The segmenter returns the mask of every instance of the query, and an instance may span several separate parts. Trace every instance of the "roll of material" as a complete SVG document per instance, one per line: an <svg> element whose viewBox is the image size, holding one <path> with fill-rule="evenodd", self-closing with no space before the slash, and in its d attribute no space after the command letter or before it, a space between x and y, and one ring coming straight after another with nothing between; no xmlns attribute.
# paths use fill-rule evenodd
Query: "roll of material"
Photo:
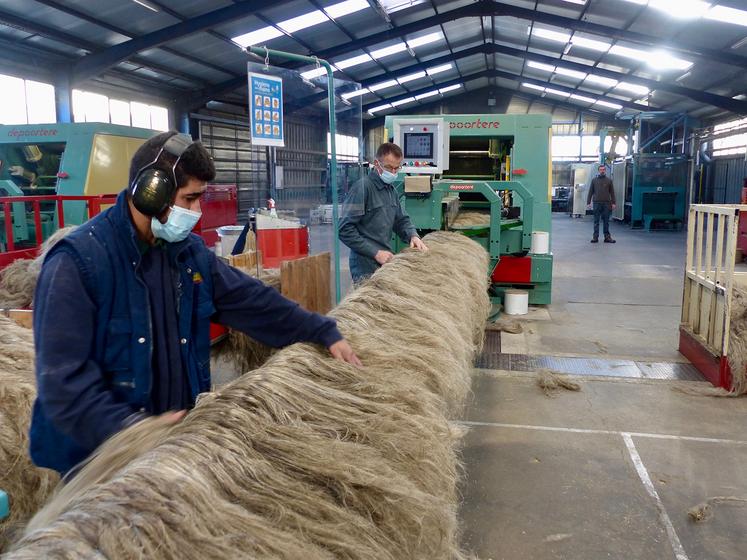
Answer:
<svg viewBox="0 0 747 560"><path fill-rule="evenodd" d="M508 315L524 315L528 313L528 293L526 290L512 289L507 289L504 293L504 312Z"/></svg>
<svg viewBox="0 0 747 560"><path fill-rule="evenodd" d="M549 254L549 232L540 231L536 231L532 233L531 242L531 247L530 252L533 254Z"/></svg>

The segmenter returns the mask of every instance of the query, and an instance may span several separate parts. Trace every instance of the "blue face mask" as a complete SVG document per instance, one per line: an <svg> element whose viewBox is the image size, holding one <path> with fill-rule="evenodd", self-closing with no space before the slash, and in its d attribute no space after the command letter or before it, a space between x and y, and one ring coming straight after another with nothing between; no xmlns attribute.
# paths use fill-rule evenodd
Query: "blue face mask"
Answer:
<svg viewBox="0 0 747 560"><path fill-rule="evenodd" d="M397 178L397 174L389 171L381 167L379 174L381 178L384 183L389 185L393 183Z"/></svg>
<svg viewBox="0 0 747 560"><path fill-rule="evenodd" d="M197 212L176 206L172 206L169 214L166 223L162 223L155 217L152 218L151 227L154 236L165 241L173 243L184 240L199 220L201 216L201 212Z"/></svg>

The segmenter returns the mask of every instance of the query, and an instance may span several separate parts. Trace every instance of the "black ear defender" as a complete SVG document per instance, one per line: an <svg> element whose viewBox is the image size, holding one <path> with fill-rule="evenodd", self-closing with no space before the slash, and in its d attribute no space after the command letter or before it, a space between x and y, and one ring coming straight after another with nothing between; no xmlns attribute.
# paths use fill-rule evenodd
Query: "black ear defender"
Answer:
<svg viewBox="0 0 747 560"><path fill-rule="evenodd" d="M160 216L168 207L171 203L177 190L177 183L175 170L182 156L194 142L189 135L176 133L167 140L159 151L154 160L142 167L138 172L130 187L131 198L136 209L144 215L152 217ZM164 152L176 158L170 172L156 167Z"/></svg>

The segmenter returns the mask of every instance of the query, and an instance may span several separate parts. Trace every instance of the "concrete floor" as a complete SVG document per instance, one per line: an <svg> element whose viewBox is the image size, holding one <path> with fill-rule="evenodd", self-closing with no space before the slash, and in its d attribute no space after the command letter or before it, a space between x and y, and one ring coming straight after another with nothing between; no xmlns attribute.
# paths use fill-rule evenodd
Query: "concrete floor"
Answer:
<svg viewBox="0 0 747 560"><path fill-rule="evenodd" d="M501 334L500 350L532 363L533 356L572 356L596 358L595 364L610 364L609 370L578 378L583 390L547 397L536 387L534 374L502 370L476 369L472 399L462 420L470 429L465 441L462 517L464 547L483 560L596 560L609 558L631 560L680 560L741 559L747 556L747 507L720 505L711 519L698 525L689 520L686 510L712 496L747 497L744 467L747 463L746 400L692 396L673 390L674 386L707 387L707 383L624 377L615 360L628 360L632 364L685 362L676 349L682 287L685 233L679 232L642 232L613 223L612 233L619 243L591 245L591 218L573 220L563 215L553 217L554 286L552 306L531 312L520 335Z"/></svg>
<svg viewBox="0 0 747 560"><path fill-rule="evenodd" d="M718 399L686 395L672 390L672 382L634 379L579 379L583 391L547 398L536 386L532 375L482 370L477 372L473 388L474 397L464 420L470 429L465 441L462 520L464 547L483 560L596 560L606 558L632 560L678 560L743 559L747 550L747 509L728 505L716 506L713 518L697 525L689 520L686 510L711 496L734 496L747 498L747 479L743 476L747 459L747 440L743 427L747 421L747 403L742 399ZM648 491L644 479L652 485ZM702 383L682 382L694 386Z"/></svg>
<svg viewBox="0 0 747 560"><path fill-rule="evenodd" d="M679 325L685 250L685 232L645 232L612 222L611 229L617 244L591 244L592 222L591 216L581 219L573 219L564 214L553 214L552 249L554 256L553 285L553 303L547 309L548 317L532 322L534 327L521 335L507 336L503 341L504 351L519 354L585 355L653 360L679 361L683 359L677 351L677 330Z"/></svg>

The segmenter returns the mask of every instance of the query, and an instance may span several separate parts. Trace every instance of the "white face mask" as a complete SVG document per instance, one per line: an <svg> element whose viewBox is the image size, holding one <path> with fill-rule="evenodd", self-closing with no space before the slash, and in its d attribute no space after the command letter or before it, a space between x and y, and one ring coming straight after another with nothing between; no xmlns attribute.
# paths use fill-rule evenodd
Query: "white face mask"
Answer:
<svg viewBox="0 0 747 560"><path fill-rule="evenodd" d="M192 211L178 206L171 206L169 214L166 223L162 223L155 217L152 218L151 227L154 236L165 241L174 243L184 240L197 223L201 216L201 212Z"/></svg>
<svg viewBox="0 0 747 560"><path fill-rule="evenodd" d="M389 171L385 169L381 163L379 163L379 168L378 172L383 182L388 185L393 183L397 179L397 174Z"/></svg>

